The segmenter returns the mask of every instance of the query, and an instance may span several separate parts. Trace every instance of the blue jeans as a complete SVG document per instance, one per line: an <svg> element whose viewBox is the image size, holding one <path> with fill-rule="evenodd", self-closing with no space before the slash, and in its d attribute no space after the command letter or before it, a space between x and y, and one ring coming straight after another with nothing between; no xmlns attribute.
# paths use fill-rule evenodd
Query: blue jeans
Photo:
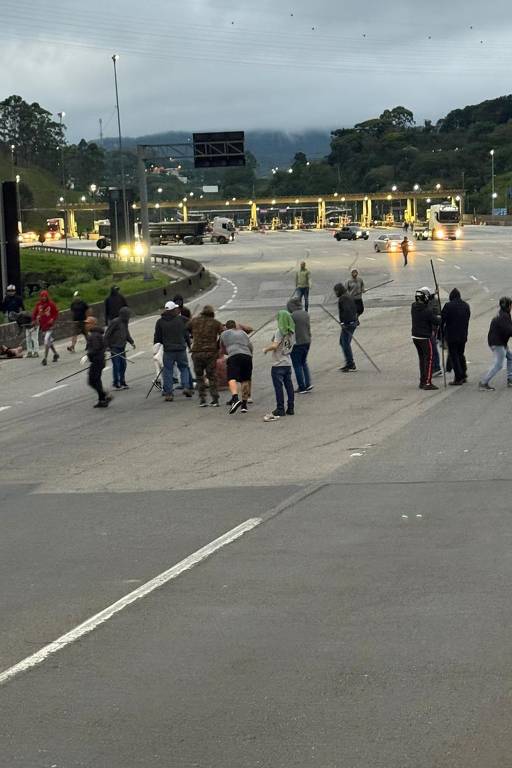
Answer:
<svg viewBox="0 0 512 768"><path fill-rule="evenodd" d="M480 383L488 384L495 375L501 370L506 358L507 368L507 380L512 382L512 353L507 347L501 346L491 346L494 358L493 365L482 378Z"/></svg>
<svg viewBox="0 0 512 768"><path fill-rule="evenodd" d="M286 389L287 397L287 404L288 410L293 411L294 407L294 391L291 373L291 366L274 366L271 368L272 380L275 390L276 400L276 408L278 415L285 415L284 400L284 389Z"/></svg>
<svg viewBox="0 0 512 768"><path fill-rule="evenodd" d="M176 350L174 351L164 352L163 359L163 390L164 394L169 395L173 393L173 372L174 364L176 364L180 373L181 383L184 389L191 389L192 378L188 363L188 359L186 350Z"/></svg>
<svg viewBox="0 0 512 768"><path fill-rule="evenodd" d="M344 354L346 365L353 366L354 362L352 350L351 346L352 338L355 332L358 323L351 323L343 324L340 339L340 344Z"/></svg>
<svg viewBox="0 0 512 768"><path fill-rule="evenodd" d="M304 305L305 311L308 311L309 303L309 287L297 287L296 292L297 295L301 300L302 303L302 298L304 298Z"/></svg>
<svg viewBox="0 0 512 768"><path fill-rule="evenodd" d="M433 371L435 372L441 369L441 365L438 345L437 338L437 331L432 336L432 342L433 364Z"/></svg>
<svg viewBox="0 0 512 768"><path fill-rule="evenodd" d="M310 386L311 382L310 372L307 362L307 358L311 344L296 344L293 348L291 354L291 358L299 390L304 391Z"/></svg>
<svg viewBox="0 0 512 768"><path fill-rule="evenodd" d="M113 387L120 386L125 383L125 375L127 364L125 350L125 346L115 346L111 348L112 363L113 381Z"/></svg>

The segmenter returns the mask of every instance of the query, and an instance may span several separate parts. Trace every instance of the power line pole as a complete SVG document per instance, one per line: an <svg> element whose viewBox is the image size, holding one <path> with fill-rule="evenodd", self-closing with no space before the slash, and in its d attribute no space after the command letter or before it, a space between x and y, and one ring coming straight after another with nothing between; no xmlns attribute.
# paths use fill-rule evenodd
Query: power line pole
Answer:
<svg viewBox="0 0 512 768"><path fill-rule="evenodd" d="M103 121L101 117L99 119L99 136L100 146L103 150Z"/></svg>
<svg viewBox="0 0 512 768"><path fill-rule="evenodd" d="M114 76L116 100L116 104L118 127L118 140L120 159L121 185L122 191L122 200L125 228L125 237L126 243L131 242L131 239L129 229L129 220L127 202L124 162L122 147L122 138L120 114L117 72L117 62L119 58L119 54L113 54L112 58L114 70Z"/></svg>

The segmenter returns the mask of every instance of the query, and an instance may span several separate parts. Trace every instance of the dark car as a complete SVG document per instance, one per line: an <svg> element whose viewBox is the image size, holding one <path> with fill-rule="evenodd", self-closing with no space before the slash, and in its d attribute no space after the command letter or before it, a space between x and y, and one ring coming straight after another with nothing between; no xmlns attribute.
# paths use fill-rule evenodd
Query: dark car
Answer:
<svg viewBox="0 0 512 768"><path fill-rule="evenodd" d="M343 239L351 240L355 240L360 239L368 240L369 236L369 232L365 230L361 227L357 225L343 226L341 229L334 233L334 238L339 241Z"/></svg>

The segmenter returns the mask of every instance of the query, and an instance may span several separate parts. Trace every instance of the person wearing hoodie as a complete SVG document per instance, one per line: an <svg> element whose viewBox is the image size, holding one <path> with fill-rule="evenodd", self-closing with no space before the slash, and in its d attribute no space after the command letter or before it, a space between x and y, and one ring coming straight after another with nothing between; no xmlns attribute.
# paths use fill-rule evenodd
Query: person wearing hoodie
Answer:
<svg viewBox="0 0 512 768"><path fill-rule="evenodd" d="M91 388L95 390L98 396L98 400L94 407L97 408L106 408L112 398L104 392L102 381L102 373L105 366L105 345L103 329L97 325L96 317L90 316L86 318L85 325L87 336L86 356L90 364L88 374L88 383Z"/></svg>
<svg viewBox="0 0 512 768"><path fill-rule="evenodd" d="M87 335L85 329L85 320L90 306L80 297L79 291L75 291L73 295L73 299L70 306L74 327L74 332L67 350L72 353L75 351L78 336L82 334L87 342Z"/></svg>
<svg viewBox="0 0 512 768"><path fill-rule="evenodd" d="M416 290L415 299L411 306L411 318L412 324L411 335L418 354L420 377L419 389L435 390L439 388L432 383L433 365L433 335L439 326L441 319L432 308L430 293L426 287Z"/></svg>
<svg viewBox="0 0 512 768"><path fill-rule="evenodd" d="M121 308L127 306L127 302L124 296L121 294L118 286L112 286L109 296L105 300L104 308L105 324L108 325L110 321L118 317Z"/></svg>
<svg viewBox="0 0 512 768"><path fill-rule="evenodd" d="M180 374L183 394L188 397L193 397L193 390L190 385L192 380L187 357L187 346L189 334L183 318L180 313L180 307L174 301L168 301L165 305L163 313L155 325L154 338L153 344L163 344L163 393L167 402L172 402L174 398L173 393L173 369L176 362Z"/></svg>
<svg viewBox="0 0 512 768"><path fill-rule="evenodd" d="M492 319L488 334L488 344L493 354L494 359L493 364L484 376L481 377L479 384L479 390L486 391L494 391L496 387L490 386L489 382L502 368L506 359L507 368L507 386L512 388L512 353L508 348L508 343L512 335L512 319L511 315L512 305L512 299L508 297L502 297L499 301L499 313Z"/></svg>
<svg viewBox="0 0 512 768"><path fill-rule="evenodd" d="M11 322L16 319L16 315L25 309L22 296L16 293L16 285L11 284L6 287L6 293L0 307L3 313L5 322Z"/></svg>
<svg viewBox="0 0 512 768"><path fill-rule="evenodd" d="M471 311L468 303L462 300L460 292L456 287L449 293L449 300L444 306L441 313L442 327L442 335L447 344L450 358L454 373L454 380L449 383L454 386L461 385L467 381L467 366L464 352L467 339Z"/></svg>
<svg viewBox="0 0 512 768"><path fill-rule="evenodd" d="M286 415L294 415L294 390L292 381L290 356L295 342L295 325L291 314L286 310L280 310L277 314L277 328L271 344L263 349L264 354L272 352L272 380L276 397L276 408L264 417L265 422L275 421ZM287 408L285 412L284 404L284 390L286 390L287 398Z"/></svg>
<svg viewBox="0 0 512 768"><path fill-rule="evenodd" d="M362 296L365 291L364 282L362 278L360 277L357 269L353 269L351 272L351 277L347 282L346 288L349 295L353 298L356 305L358 317L364 313L364 305Z"/></svg>
<svg viewBox="0 0 512 768"><path fill-rule="evenodd" d="M351 346L353 336L358 325L358 317L357 308L354 299L349 294L346 288L341 282L334 286L334 292L338 299L338 303L339 321L341 326L340 343L345 359L345 365L338 369L344 372L349 372L356 371L356 367Z"/></svg>
<svg viewBox="0 0 512 768"><path fill-rule="evenodd" d="M111 321L105 332L104 337L105 345L110 351L112 359L113 383L113 388L117 390L125 390L129 388L126 382L125 377L127 365L125 348L128 342L135 350L135 343L129 331L129 325L130 311L128 307L121 307L118 317Z"/></svg>
<svg viewBox="0 0 512 768"><path fill-rule="evenodd" d="M216 320L213 306L205 305L199 315L188 322L187 326L192 336L192 346L191 353L199 396L199 407L207 407L206 396L206 388L205 374L208 380L211 399L210 406L219 408L219 396L217 386L217 380L216 365L219 352L219 338L224 328L223 324Z"/></svg>
<svg viewBox="0 0 512 768"><path fill-rule="evenodd" d="M180 313L186 320L190 320L192 316L191 310L184 305L184 300L182 295L178 294L172 298L174 303L178 305L180 309Z"/></svg>
<svg viewBox="0 0 512 768"><path fill-rule="evenodd" d="M50 298L48 291L42 289L39 300L36 304L32 313L32 323L39 328L44 336L43 342L44 346L44 357L42 361L42 365L47 366L47 359L50 349L53 353L53 362L58 361L59 356L54 345L53 329L59 314L57 306Z"/></svg>
<svg viewBox="0 0 512 768"><path fill-rule="evenodd" d="M294 297L287 303L287 309L292 316L295 326L295 344L292 349L291 354L291 359L297 382L297 388L296 392L301 394L309 392L313 389L309 367L307 362L311 341L311 326L309 313L302 308L302 304L299 297Z"/></svg>

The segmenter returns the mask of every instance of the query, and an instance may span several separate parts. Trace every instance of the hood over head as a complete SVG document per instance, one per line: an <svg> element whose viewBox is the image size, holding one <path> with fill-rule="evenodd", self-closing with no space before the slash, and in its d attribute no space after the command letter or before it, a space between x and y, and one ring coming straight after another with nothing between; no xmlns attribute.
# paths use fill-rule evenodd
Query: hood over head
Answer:
<svg viewBox="0 0 512 768"><path fill-rule="evenodd" d="M129 319L131 314L129 308L125 306L126 307L121 307L119 311L119 318L124 322L128 322Z"/></svg>
<svg viewBox="0 0 512 768"><path fill-rule="evenodd" d="M49 294L47 290L41 290L39 296L42 301L48 301L49 299Z"/></svg>
<svg viewBox="0 0 512 768"><path fill-rule="evenodd" d="M449 295L449 300L451 301L456 299L460 299L461 297L460 291L456 288L453 288Z"/></svg>
<svg viewBox="0 0 512 768"><path fill-rule="evenodd" d="M346 294L346 289L344 285L341 283L337 283L334 287L334 292L336 296L341 297L345 292Z"/></svg>
<svg viewBox="0 0 512 768"><path fill-rule="evenodd" d="M293 313L294 311L301 310L302 308L302 303L300 298L296 297L292 297L288 302L287 304L287 308L288 312Z"/></svg>
<svg viewBox="0 0 512 768"><path fill-rule="evenodd" d="M289 311L283 309L278 311L277 316L277 321L279 330L283 336L287 335L295 332L295 324L293 319Z"/></svg>
<svg viewBox="0 0 512 768"><path fill-rule="evenodd" d="M212 318L216 315L215 314L213 306L209 305L205 305L202 310L200 314L203 316Z"/></svg>
<svg viewBox="0 0 512 768"><path fill-rule="evenodd" d="M110 295L113 296L118 294L119 292L119 286L116 285L111 287Z"/></svg>

